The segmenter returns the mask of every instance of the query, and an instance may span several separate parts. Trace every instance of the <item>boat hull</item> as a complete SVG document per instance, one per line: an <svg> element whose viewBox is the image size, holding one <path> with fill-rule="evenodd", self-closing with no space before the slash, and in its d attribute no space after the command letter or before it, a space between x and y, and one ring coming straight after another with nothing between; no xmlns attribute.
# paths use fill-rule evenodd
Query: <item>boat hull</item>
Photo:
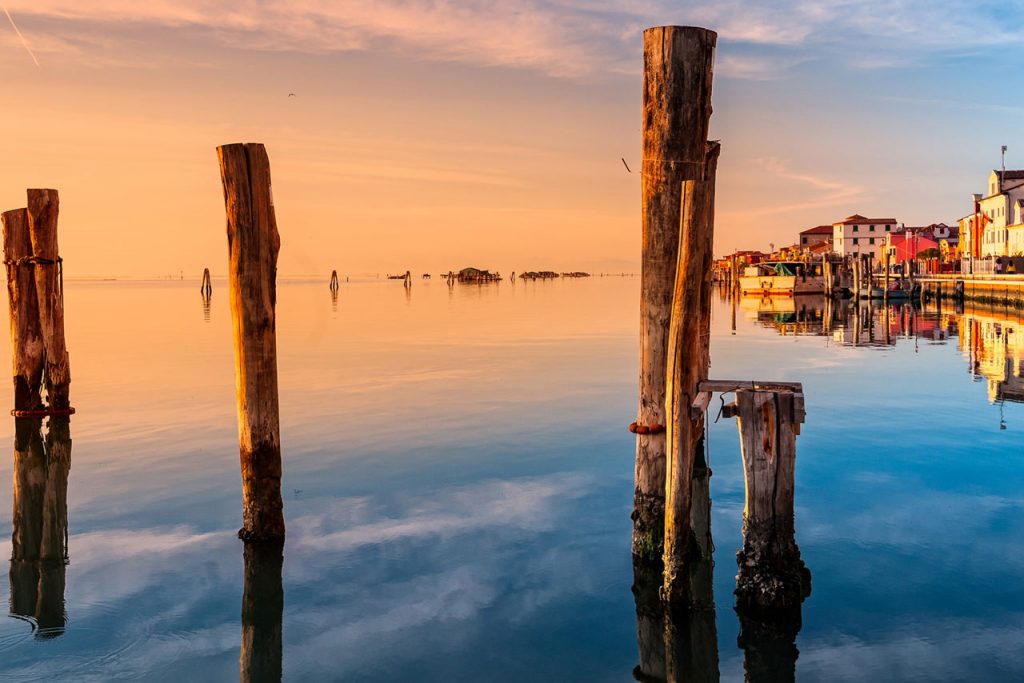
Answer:
<svg viewBox="0 0 1024 683"><path fill-rule="evenodd" d="M745 295L792 296L810 294L822 294L824 290L824 280L819 277L808 277L772 275L757 275L755 276L743 276L739 278L741 292Z"/></svg>

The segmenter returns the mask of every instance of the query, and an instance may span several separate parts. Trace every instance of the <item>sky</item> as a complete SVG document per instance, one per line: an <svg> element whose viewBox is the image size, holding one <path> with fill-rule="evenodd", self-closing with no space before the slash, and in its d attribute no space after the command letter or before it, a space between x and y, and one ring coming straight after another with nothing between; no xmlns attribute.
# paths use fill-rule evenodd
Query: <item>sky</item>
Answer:
<svg viewBox="0 0 1024 683"><path fill-rule="evenodd" d="M912 225L954 221L970 211L970 193L983 190L988 171L1000 165L999 145L1008 145L1006 167L1024 168L1024 74L1024 2L855 0L748 2L725 0L607 2L603 0L385 0L208 2L199 0L3 0L15 25L0 23L0 77L5 85L0 115L0 208L23 207L26 187L56 187L61 193L60 245L68 276L198 277L204 267L223 275L227 260L223 200L215 147L230 142L263 142L270 156L284 276L446 271L470 265L501 270L637 271L640 245L640 178L623 167L639 168L643 28L666 24L700 25L718 31L711 136L723 140L717 183L716 252L792 244L800 230L857 213L890 218Z"/></svg>

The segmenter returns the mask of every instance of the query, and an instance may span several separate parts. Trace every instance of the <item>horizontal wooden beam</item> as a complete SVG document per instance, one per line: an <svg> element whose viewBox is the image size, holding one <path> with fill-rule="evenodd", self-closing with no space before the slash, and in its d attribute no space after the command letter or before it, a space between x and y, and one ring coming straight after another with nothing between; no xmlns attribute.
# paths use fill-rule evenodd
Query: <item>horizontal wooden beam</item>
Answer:
<svg viewBox="0 0 1024 683"><path fill-rule="evenodd" d="M694 420L700 419L707 410L712 395L712 391L700 391L695 398L691 406L691 419Z"/></svg>
<svg viewBox="0 0 1024 683"><path fill-rule="evenodd" d="M802 394L803 390L801 382L762 381L740 380L725 380L707 379L698 383L698 392L732 392L738 390L757 390L787 392Z"/></svg>

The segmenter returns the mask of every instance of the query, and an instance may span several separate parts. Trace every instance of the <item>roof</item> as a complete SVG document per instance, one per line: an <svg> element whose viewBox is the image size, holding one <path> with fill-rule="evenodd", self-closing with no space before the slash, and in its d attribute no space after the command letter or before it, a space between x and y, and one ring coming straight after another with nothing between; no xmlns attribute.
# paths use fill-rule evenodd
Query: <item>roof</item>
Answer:
<svg viewBox="0 0 1024 683"><path fill-rule="evenodd" d="M818 254L832 251L832 245L825 241L816 242L807 246L806 248L810 253Z"/></svg>
<svg viewBox="0 0 1024 683"><path fill-rule="evenodd" d="M895 218L868 218L858 214L854 214L841 221L834 224L835 225L873 224L879 224L896 223Z"/></svg>
<svg viewBox="0 0 1024 683"><path fill-rule="evenodd" d="M801 231L800 236L807 235L825 234L832 235L833 233L833 225L829 224L830 225L821 225Z"/></svg>
<svg viewBox="0 0 1024 683"><path fill-rule="evenodd" d="M997 174L1001 181L1014 180L1024 180L1024 170L1007 170L1003 171L997 170L992 171Z"/></svg>

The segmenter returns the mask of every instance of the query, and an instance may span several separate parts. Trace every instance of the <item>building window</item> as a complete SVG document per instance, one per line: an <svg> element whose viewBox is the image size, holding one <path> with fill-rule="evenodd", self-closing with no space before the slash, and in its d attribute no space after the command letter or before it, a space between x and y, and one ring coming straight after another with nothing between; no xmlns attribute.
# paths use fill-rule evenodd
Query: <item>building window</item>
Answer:
<svg viewBox="0 0 1024 683"><path fill-rule="evenodd" d="M885 226L885 231L888 232L890 231L890 226L888 225Z"/></svg>
<svg viewBox="0 0 1024 683"><path fill-rule="evenodd" d="M875 229L875 225L871 225L870 224L869 229L872 233Z"/></svg>
<svg viewBox="0 0 1024 683"><path fill-rule="evenodd" d="M858 228L859 226L854 225L852 229L853 231L854 232L858 232Z"/></svg>
<svg viewBox="0 0 1024 683"><path fill-rule="evenodd" d="M855 245L859 243L859 238L853 238L853 244L855 244Z"/></svg>
<svg viewBox="0 0 1024 683"><path fill-rule="evenodd" d="M874 239L873 237L869 239L869 243L871 244L875 244L875 237Z"/></svg>

